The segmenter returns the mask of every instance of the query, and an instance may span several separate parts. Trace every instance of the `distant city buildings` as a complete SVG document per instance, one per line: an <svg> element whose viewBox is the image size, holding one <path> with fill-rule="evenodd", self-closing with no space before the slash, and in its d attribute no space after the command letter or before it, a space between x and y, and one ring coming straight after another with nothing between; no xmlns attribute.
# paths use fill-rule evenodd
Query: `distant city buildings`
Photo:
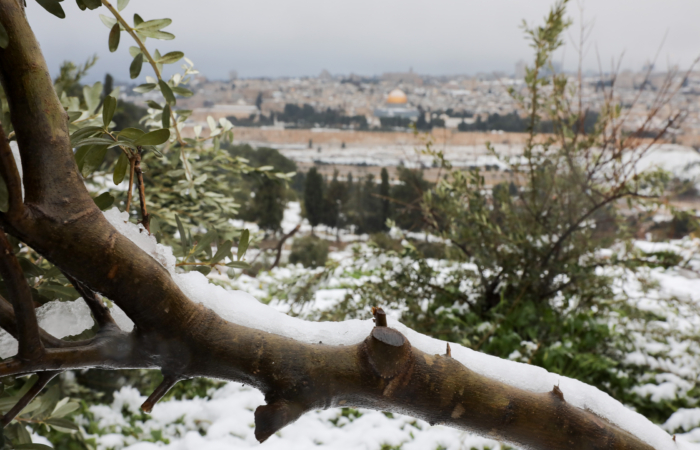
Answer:
<svg viewBox="0 0 700 450"><path fill-rule="evenodd" d="M193 110L187 124L205 124L208 114L214 118L229 117L239 119L247 126L287 126L282 119L287 105L312 108L319 114L353 117L355 121L343 121L337 128L382 127L386 123L396 123L405 126L406 120L414 122L425 119L434 127L457 128L462 124L471 124L479 120L483 122L493 115L526 114L508 93L509 87L521 92L524 88L525 62L519 61L515 66L514 75L488 74L445 76L429 76L408 72L395 72L373 77L355 75L333 75L325 69L318 77L275 78L240 78L233 70L228 80L210 80L198 75L189 86L195 94L191 97L178 99L178 108ZM628 117L630 127L641 125L655 106L655 98L664 85L665 73L653 72L645 82L645 73L624 71L615 78L614 101L619 103ZM682 126L673 133L700 134L700 72L691 73L670 104L670 108L688 112ZM588 111L600 111L609 100L611 76L585 73L582 80L581 102ZM159 100L159 94L155 91L142 96L125 88L123 98L143 106L146 100ZM578 85L578 75L570 75L570 84ZM312 122L305 127L327 126ZM682 75L677 75L675 82L680 83Z"/></svg>

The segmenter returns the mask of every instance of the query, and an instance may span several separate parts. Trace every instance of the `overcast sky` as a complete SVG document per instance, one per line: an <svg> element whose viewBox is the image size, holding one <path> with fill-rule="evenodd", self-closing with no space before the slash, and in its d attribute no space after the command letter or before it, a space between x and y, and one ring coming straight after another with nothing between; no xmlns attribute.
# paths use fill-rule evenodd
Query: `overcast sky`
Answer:
<svg viewBox="0 0 700 450"><path fill-rule="evenodd" d="M177 36L174 41L148 41L149 48L157 47L162 53L181 49L209 79L227 79L230 70L236 70L241 77L318 75L324 68L335 74L377 75L384 72L413 70L423 74L469 74L498 71L513 73L515 63L521 59L529 61L532 53L519 26L522 21L539 24L553 2L549 0L146 0L132 0L123 13L130 21L136 11L146 20L167 17L174 23L166 29ZM585 0L584 21L594 21L585 68L598 71L596 47L606 71L612 58L617 58L624 52L622 67L637 70L654 55L666 36L656 67L665 68L669 63L687 67L700 53L700 0ZM105 8L81 12L72 0L62 2L68 17L62 21L29 0L27 14L53 74L63 60L83 61L93 54L99 54L100 59L90 77L99 80L108 71L118 80L128 80L129 37L123 33L120 48L112 55L107 48L108 29L99 20L98 14L109 14ZM575 24L567 34L567 47L560 57L566 70L576 69L577 55L572 43L578 40L579 12L576 1L572 0L568 11Z"/></svg>

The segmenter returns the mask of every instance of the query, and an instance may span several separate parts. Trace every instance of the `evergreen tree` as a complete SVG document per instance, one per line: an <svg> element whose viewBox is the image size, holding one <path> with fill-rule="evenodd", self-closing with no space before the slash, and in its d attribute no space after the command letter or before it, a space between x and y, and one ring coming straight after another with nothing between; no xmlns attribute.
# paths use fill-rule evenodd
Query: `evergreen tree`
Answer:
<svg viewBox="0 0 700 450"><path fill-rule="evenodd" d="M275 232L280 230L286 202L285 190L285 186L282 182L262 176L255 190L255 195L252 202L251 212L256 219L256 223L263 229Z"/></svg>
<svg viewBox="0 0 700 450"><path fill-rule="evenodd" d="M386 168L382 168L381 175L381 182L379 191L381 207L381 219L382 229L386 230L386 222L390 217L390 188L388 172Z"/></svg>
<svg viewBox="0 0 700 450"><path fill-rule="evenodd" d="M322 222L324 211L323 179L314 166L307 173L304 192L304 201L306 212L306 217L313 228Z"/></svg>
<svg viewBox="0 0 700 450"><path fill-rule="evenodd" d="M344 219L342 212L346 201L346 185L338 180L338 171L336 170L330 183L326 194L327 212L326 220L324 221L327 225L336 229L336 236L340 228L345 226Z"/></svg>

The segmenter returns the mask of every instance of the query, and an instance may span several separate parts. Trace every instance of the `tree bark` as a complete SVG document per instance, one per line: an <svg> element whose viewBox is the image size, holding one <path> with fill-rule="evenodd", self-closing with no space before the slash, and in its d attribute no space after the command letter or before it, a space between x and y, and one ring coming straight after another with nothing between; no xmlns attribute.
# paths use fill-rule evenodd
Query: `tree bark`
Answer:
<svg viewBox="0 0 700 450"><path fill-rule="evenodd" d="M113 326L104 326L93 339L68 346L57 345L42 329L38 331L47 346L39 356L28 359L12 358L0 363L0 376L44 372L83 368L160 368L167 379L144 407L149 409L178 379L200 376L243 382L262 390L268 403L255 411L256 437L261 441L310 410L344 406L371 408L412 415L434 424L446 424L528 448L551 449L652 449L648 444L589 412L570 405L556 386L550 393L531 393L479 375L448 356L430 355L416 349L397 331L385 326L379 312L377 325L363 343L350 346L309 344L227 322L212 311L186 298L164 267L113 228L92 201L77 170L68 134L67 115L59 102L37 42L18 0L0 0L0 21L10 37L8 48L0 50L0 80L7 96L21 156L25 194L23 204L0 215L0 223L5 231L20 239L92 292L98 292L115 302L136 324L133 332L125 333ZM22 342L21 309L11 316L7 302L0 301L0 327L11 329ZM5 151L0 175L13 173Z"/></svg>

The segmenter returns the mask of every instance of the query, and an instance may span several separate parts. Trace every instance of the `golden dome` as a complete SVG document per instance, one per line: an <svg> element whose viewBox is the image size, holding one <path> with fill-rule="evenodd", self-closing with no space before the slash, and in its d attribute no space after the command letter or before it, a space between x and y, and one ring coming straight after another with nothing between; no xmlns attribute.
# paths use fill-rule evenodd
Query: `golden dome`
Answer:
<svg viewBox="0 0 700 450"><path fill-rule="evenodd" d="M401 90L399 89L393 89L389 94L387 101L388 104L406 104L407 102L407 97L405 93Z"/></svg>

